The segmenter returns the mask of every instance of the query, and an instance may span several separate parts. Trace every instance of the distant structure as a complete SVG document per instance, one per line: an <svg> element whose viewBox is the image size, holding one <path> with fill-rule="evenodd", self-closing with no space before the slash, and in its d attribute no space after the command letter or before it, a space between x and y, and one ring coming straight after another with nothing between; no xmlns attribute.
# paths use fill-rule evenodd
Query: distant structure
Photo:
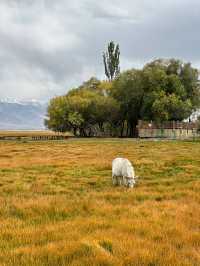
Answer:
<svg viewBox="0 0 200 266"><path fill-rule="evenodd" d="M196 111L192 113L190 117L184 120L186 122L191 122L189 121L194 122L196 122L200 116L200 109L196 110Z"/></svg>
<svg viewBox="0 0 200 266"><path fill-rule="evenodd" d="M200 136L198 129L198 123L196 122L185 122L169 121L161 123L149 122L140 120L138 124L138 137L143 138L158 138L179 139L189 139L194 138Z"/></svg>

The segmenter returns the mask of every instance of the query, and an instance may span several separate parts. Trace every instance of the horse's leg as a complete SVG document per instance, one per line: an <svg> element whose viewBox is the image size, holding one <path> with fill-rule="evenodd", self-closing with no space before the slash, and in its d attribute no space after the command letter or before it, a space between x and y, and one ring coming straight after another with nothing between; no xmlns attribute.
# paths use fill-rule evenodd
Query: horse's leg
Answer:
<svg viewBox="0 0 200 266"><path fill-rule="evenodd" d="M112 176L113 185L117 185L117 178L114 174L114 176Z"/></svg>

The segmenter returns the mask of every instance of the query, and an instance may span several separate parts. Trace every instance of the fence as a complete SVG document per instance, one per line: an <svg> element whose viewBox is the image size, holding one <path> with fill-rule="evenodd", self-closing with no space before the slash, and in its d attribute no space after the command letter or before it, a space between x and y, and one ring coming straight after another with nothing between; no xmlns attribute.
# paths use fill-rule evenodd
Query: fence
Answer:
<svg viewBox="0 0 200 266"><path fill-rule="evenodd" d="M11 135L13 136L0 136L0 140L12 140L16 141L21 140L27 140L38 141L42 141L59 140L65 140L69 138L69 136L57 135L44 135L28 136L17 136Z"/></svg>
<svg viewBox="0 0 200 266"><path fill-rule="evenodd" d="M193 122L188 122L170 121L159 123L143 121L139 121L138 128L138 136L141 138L160 138L181 139L187 139L194 138L199 136L198 128L198 124Z"/></svg>

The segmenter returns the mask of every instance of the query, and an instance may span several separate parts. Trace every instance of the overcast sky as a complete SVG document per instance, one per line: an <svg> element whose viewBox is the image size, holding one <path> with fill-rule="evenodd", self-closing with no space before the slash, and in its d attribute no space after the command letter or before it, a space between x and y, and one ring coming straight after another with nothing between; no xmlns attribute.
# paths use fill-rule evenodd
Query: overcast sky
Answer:
<svg viewBox="0 0 200 266"><path fill-rule="evenodd" d="M103 0L99 1L89 0L0 0L0 98L15 98L28 100L32 99L47 100L51 97L65 93L69 89L78 85L85 80L93 76L100 78L105 78L102 60L102 53L108 41L112 40L119 43L121 52L121 69L140 67L145 63L158 57L173 57L182 59L186 61L191 61L194 66L200 67L200 36L199 32L200 22L200 0Z"/></svg>

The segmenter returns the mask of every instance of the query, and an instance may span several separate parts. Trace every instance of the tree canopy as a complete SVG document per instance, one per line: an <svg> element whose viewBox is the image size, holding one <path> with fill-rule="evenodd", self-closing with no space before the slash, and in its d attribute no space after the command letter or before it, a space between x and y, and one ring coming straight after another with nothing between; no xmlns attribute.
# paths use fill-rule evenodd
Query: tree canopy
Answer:
<svg viewBox="0 0 200 266"><path fill-rule="evenodd" d="M112 136L134 136L136 133L136 127L139 120L151 120L159 122L172 120L179 121L189 117L193 111L199 107L200 103L200 90L197 69L193 68L190 63L183 63L182 61L173 59L165 60L159 59L145 65L142 70L134 69L128 70L121 73L111 82L105 81L101 81L93 77L77 88L70 91L64 96L57 97L51 100L48 109L48 118L46 122L47 127L56 131L72 131L75 135L86 136L90 136L107 133Z"/></svg>
<svg viewBox="0 0 200 266"><path fill-rule="evenodd" d="M49 105L48 110L48 118L46 122L47 127L53 130L58 131L72 131L76 135L85 136L89 136L97 134L100 130L103 133L105 129L105 123L108 129L109 127L111 135L111 128L115 127L119 120L119 108L116 100L109 96L104 94L99 82L94 81L97 85L96 87L92 86L94 79L89 80L76 89L71 90L67 95L59 97L52 99Z"/></svg>

